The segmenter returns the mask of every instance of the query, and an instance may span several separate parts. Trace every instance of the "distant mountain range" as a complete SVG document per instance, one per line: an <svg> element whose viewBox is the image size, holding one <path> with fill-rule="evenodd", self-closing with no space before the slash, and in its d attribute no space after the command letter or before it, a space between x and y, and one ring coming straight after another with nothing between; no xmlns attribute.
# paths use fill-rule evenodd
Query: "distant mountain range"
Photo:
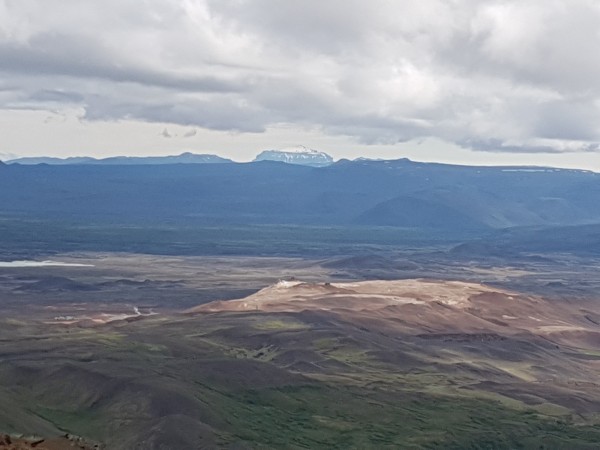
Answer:
<svg viewBox="0 0 600 450"><path fill-rule="evenodd" d="M9 164L34 165L40 164L57 165L150 165L173 164L226 163L232 162L232 160L209 154L194 154L187 152L179 155L151 157L135 157L121 156L98 159L91 157L70 157L66 158L44 157L27 157L10 160L5 162Z"/></svg>
<svg viewBox="0 0 600 450"><path fill-rule="evenodd" d="M7 164L34 165L40 164L57 165L153 165L178 164L232 163L232 160L211 154L195 154L187 152L179 155L148 157L135 157L121 156L98 159L91 157L70 157L66 158L46 157L24 157L6 161ZM332 157L326 153L300 146L276 150L265 150L256 157L254 161L275 161L317 167L327 166L334 162Z"/></svg>
<svg viewBox="0 0 600 450"><path fill-rule="evenodd" d="M164 223L200 223L219 226L230 224L276 224L366 226L387 226L434 230L442 234L458 232L476 234L490 230L522 226L568 226L600 223L600 174L587 171L531 167L475 167L413 162L403 158L395 161L343 160L325 167L312 167L268 161L250 163L145 165L0 165L0 201L3 215L26 215L34 217L54 217L78 220L108 220L120 223Z"/></svg>

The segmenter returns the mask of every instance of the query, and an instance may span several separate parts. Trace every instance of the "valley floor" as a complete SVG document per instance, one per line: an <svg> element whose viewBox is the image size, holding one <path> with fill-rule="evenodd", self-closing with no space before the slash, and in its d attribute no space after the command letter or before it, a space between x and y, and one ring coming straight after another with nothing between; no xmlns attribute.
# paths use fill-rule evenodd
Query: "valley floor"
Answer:
<svg viewBox="0 0 600 450"><path fill-rule="evenodd" d="M499 266L430 264L393 259L398 280L363 281L356 278L360 270L382 273L388 263L377 258L310 260L288 258L164 257L129 254L72 254L55 256L55 260L83 265L0 268L0 432L51 437L69 433L104 445L105 449L214 448L502 448L595 449L600 439L600 306L592 291L566 291L574 274L568 262L556 262L553 271L546 271L542 263ZM564 282L549 285L549 275ZM428 269L440 276L424 278ZM589 274L584 268L578 274L583 279Z"/></svg>

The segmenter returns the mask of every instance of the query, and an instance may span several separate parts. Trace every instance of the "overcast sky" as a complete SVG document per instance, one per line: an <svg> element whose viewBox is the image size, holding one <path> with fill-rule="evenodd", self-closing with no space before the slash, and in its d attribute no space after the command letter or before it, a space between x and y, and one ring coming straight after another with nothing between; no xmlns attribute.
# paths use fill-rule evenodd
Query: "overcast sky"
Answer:
<svg viewBox="0 0 600 450"><path fill-rule="evenodd" d="M422 0L416 1L370 0L0 0L0 159L13 155L92 156L170 154L186 151L215 153L246 161L262 149L301 144L331 153L335 158L360 156L476 163L535 163L600 169L600 3L596 0Z"/></svg>

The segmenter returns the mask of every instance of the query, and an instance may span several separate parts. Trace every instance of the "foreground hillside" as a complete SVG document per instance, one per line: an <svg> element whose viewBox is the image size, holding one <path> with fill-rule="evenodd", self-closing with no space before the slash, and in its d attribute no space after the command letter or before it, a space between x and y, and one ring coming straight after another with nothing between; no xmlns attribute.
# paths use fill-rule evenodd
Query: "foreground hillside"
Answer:
<svg viewBox="0 0 600 450"><path fill-rule="evenodd" d="M88 322L44 323L31 319L4 319L0 331L0 402L9 406L0 410L0 427L3 431L51 436L67 432L103 442L109 449L208 448L532 448L594 449L600 440L600 353L600 311L596 302L561 303L475 283L443 281L405 280L340 283L281 282L239 300L206 303L181 314L132 317L93 327Z"/></svg>

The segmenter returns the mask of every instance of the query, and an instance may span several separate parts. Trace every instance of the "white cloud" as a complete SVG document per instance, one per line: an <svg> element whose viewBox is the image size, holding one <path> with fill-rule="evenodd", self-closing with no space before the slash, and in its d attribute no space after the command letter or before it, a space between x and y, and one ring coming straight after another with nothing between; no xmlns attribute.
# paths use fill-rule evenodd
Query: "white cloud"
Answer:
<svg viewBox="0 0 600 450"><path fill-rule="evenodd" d="M334 135L349 136L361 143L394 143L429 136L474 149L507 152L551 152L596 151L600 137L600 60L596 55L600 44L600 4L593 0L509 0L481 2L474 0L423 0L416 2L340 0L291 2L275 0L170 0L148 0L142 3L131 0L0 0L0 109L29 109L59 112L64 109L82 108L85 121L132 120L173 124L202 129L260 133L272 127L292 124Z"/></svg>

